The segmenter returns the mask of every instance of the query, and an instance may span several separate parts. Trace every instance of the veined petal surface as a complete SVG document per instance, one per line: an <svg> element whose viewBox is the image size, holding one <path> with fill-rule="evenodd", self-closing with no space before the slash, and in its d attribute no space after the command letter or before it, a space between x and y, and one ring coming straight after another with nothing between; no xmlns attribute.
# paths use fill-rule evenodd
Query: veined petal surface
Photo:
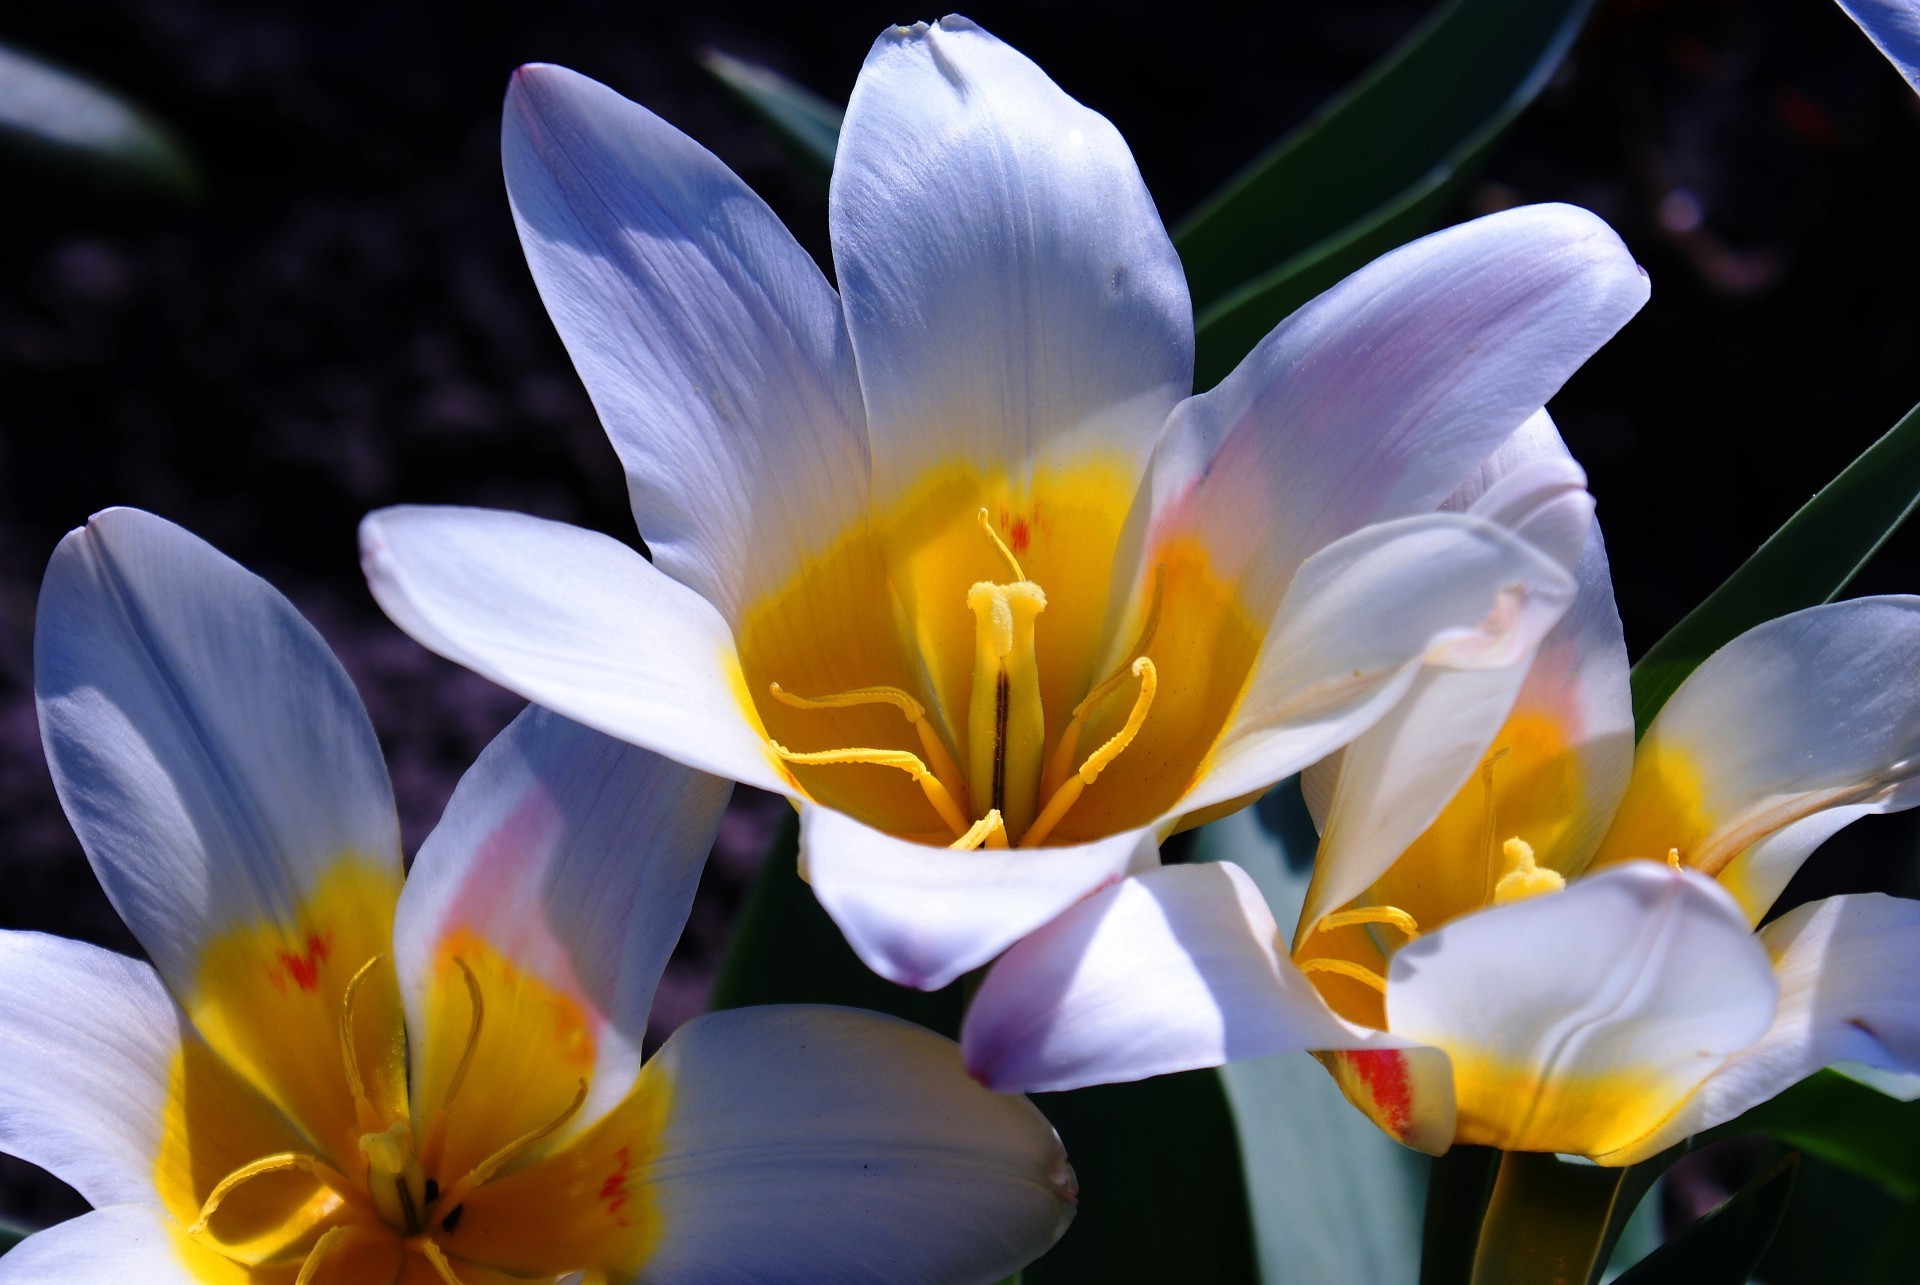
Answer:
<svg viewBox="0 0 1920 1285"><path fill-rule="evenodd" d="M1126 831L1092 843L1039 850L981 848L965 852L896 838L823 806L801 806L801 870L861 961L888 980L925 990L937 990L993 959L1009 946L1090 893L1127 875L1157 865L1158 834L1151 830Z"/></svg>
<svg viewBox="0 0 1920 1285"><path fill-rule="evenodd" d="M961 1038L970 1074L1001 1091L1050 1091L1117 1082L1300 1050L1402 1047L1406 1041L1345 1022L1329 1011L1312 985L1280 951L1277 925L1252 879L1232 864L1163 867L1123 881L1074 907L1009 950L984 980L969 1009Z"/></svg>
<svg viewBox="0 0 1920 1285"><path fill-rule="evenodd" d="M1757 924L1812 849L1838 826L1839 818L1818 819L1823 812L1844 809L1843 818L1920 804L1920 597L1888 596L1824 604L1769 621L1740 635L1704 661L1673 694L1640 741L1630 785L1598 860L1660 859L1676 849L1682 861L1718 876Z"/></svg>
<svg viewBox="0 0 1920 1285"><path fill-rule="evenodd" d="M1916 91L1920 91L1920 6L1912 0L1840 0L1840 6L1854 21Z"/></svg>
<svg viewBox="0 0 1920 1285"><path fill-rule="evenodd" d="M610 537L564 524L496 510L403 506L376 512L361 523L362 559L373 593L391 618L423 645L546 707L619 739L657 750L695 768L774 791L791 792L737 691L739 664L727 624L713 605Z"/></svg>
<svg viewBox="0 0 1920 1285"><path fill-rule="evenodd" d="M567 1133L587 1127L627 1095L637 1072L655 986L686 919L731 784L602 735L533 706L503 731L462 778L439 825L425 841L409 875L396 917L394 950L411 1036L414 1109L431 1118L460 1059L469 1057L470 1073L447 1129L462 1153L441 1159L443 1169L459 1173L508 1141L555 1118L584 1077L591 1092ZM473 973L485 1005L477 1042L468 1050L472 1003L461 970Z"/></svg>
<svg viewBox="0 0 1920 1285"><path fill-rule="evenodd" d="M1452 1061L1458 1107L1457 1142L1604 1157L1646 1134L1731 1056L1755 1043L1773 1020L1778 992L1770 962L1733 901L1703 874L1658 863L1636 862L1586 876L1562 890L1465 916L1400 948L1392 958L1386 993L1387 1024L1394 1034L1445 1051Z"/></svg>
<svg viewBox="0 0 1920 1285"><path fill-rule="evenodd" d="M1151 466L1152 520L1144 557L1150 566L1167 542L1191 536L1207 547L1218 574L1238 582L1245 609L1263 619L1278 603L1298 567L1318 549L1370 522L1432 511L1646 302L1649 282L1614 233L1593 214L1560 204L1505 211L1436 233L1385 255L1301 308L1269 334L1220 386L1183 404L1170 420Z"/></svg>
<svg viewBox="0 0 1920 1285"><path fill-rule="evenodd" d="M142 1285L247 1285L246 1273L228 1262L194 1248L155 1208L121 1204L99 1208L30 1236L0 1258L0 1282L4 1285L103 1285L107 1282L138 1282Z"/></svg>
<svg viewBox="0 0 1920 1285"><path fill-rule="evenodd" d="M860 395L838 299L819 270L766 205L712 154L641 106L570 70L534 64L516 72L507 97L501 145L509 196L530 268L625 468L636 518L659 568L708 597L735 626L742 606L779 582L827 539L865 520L868 474Z"/></svg>
<svg viewBox="0 0 1920 1285"><path fill-rule="evenodd" d="M1045 1251L1067 1227L1076 1197L1074 1179L1058 1140L1040 1113L1024 1099L990 1093L967 1079L954 1044L905 1022L864 1012L807 1005L711 1013L678 1030L643 1071L642 1084L672 1095L662 1146L645 1176L656 1185L662 1235L643 1278L662 1281L828 1281L885 1285L903 1281L997 1282Z"/></svg>

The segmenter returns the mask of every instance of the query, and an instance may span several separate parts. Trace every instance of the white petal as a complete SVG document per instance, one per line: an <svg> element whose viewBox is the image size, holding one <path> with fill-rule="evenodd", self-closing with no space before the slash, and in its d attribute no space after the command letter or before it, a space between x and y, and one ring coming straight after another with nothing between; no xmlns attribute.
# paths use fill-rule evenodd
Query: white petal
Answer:
<svg viewBox="0 0 1920 1285"><path fill-rule="evenodd" d="M1431 235L1384 256L1301 308L1272 332L1219 387L1180 406L1155 453L1150 474L1154 515L1149 550L1178 535L1196 535L1208 549L1217 574L1243 579L1243 598L1257 617L1278 601L1298 566L1318 549L1372 521L1431 511L1645 303L1649 283L1613 232L1591 213L1549 204L1506 211Z"/></svg>
<svg viewBox="0 0 1920 1285"><path fill-rule="evenodd" d="M852 1010L784 1005L711 1014L680 1028L644 1073L665 1075L673 1092L666 1131L649 1173L660 1212L660 1243L645 1268L646 1280L678 1281L997 1282L1037 1256L1057 1239L1071 1217L1075 1188L1063 1149L1043 1117L1024 1099L993 1094L966 1079L955 1045L906 1022Z"/></svg>
<svg viewBox="0 0 1920 1285"><path fill-rule="evenodd" d="M1277 612L1240 704L1201 779L1181 803L1189 813L1257 791L1325 756L1377 721L1410 689L1424 664L1463 669L1507 668L1524 663L1573 597L1573 581L1551 559L1492 524L1468 515L1435 514L1369 526L1319 552L1302 567Z"/></svg>
<svg viewBox="0 0 1920 1285"><path fill-rule="evenodd" d="M170 1068L180 1046L182 1017L151 967L94 946L35 933L0 932L0 1150L49 1170L94 1204L159 1204L155 1175Z"/></svg>
<svg viewBox="0 0 1920 1285"><path fill-rule="evenodd" d="M801 812L802 873L861 960L881 976L900 984L934 991L982 965L1089 893L1130 873L1157 865L1157 836L1150 830L1127 831L1083 846L961 851L917 843L886 834L820 805L803 805Z"/></svg>
<svg viewBox="0 0 1920 1285"><path fill-rule="evenodd" d="M738 662L729 628L712 604L652 566L627 546L596 532L517 514L479 509L402 507L375 512L361 523L362 562L374 595L391 618L423 645L546 707L621 740L655 750L691 767L782 793L792 790L737 694Z"/></svg>
<svg viewBox="0 0 1920 1285"><path fill-rule="evenodd" d="M1633 780L1602 852L1603 860L1662 856L1674 846L1687 863L1716 873L1757 923L1814 846L1837 827L1837 817L1812 825L1813 818L1830 809L1851 809L1845 816L1899 810L1920 801L1920 597L1865 598L1815 607L1767 622L1737 637L1701 664L1663 707L1639 745Z"/></svg>
<svg viewBox="0 0 1920 1285"><path fill-rule="evenodd" d="M1575 576L1576 599L1544 639L1526 669L1425 670L1399 705L1344 750L1320 816L1324 833L1302 926L1315 921L1364 892L1394 864L1476 774L1490 748L1501 756L1494 775L1495 790L1539 788L1544 780L1566 779L1538 756L1572 756L1577 764L1568 775L1579 794L1556 802L1567 819L1563 833L1526 835L1542 864L1571 875L1584 868L1625 788L1631 762L1633 730L1625 647L1601 537L1582 475L1544 414L1534 416L1447 504L1498 524L1552 557Z"/></svg>
<svg viewBox="0 0 1920 1285"><path fill-rule="evenodd" d="M1632 862L1589 875L1559 891L1463 917L1400 948L1391 962L1385 999L1392 1033L1444 1050L1453 1059L1462 1141L1520 1149L1604 1155L1666 1117L1701 1081L1762 1035L1773 1018L1777 994L1772 968L1732 900L1703 874L1650 862Z"/></svg>
<svg viewBox="0 0 1920 1285"><path fill-rule="evenodd" d="M43 737L57 791L109 896L177 994L189 994L199 948L210 935L235 924L291 921L316 881L347 854L400 880L399 836L386 769L372 728L351 682L317 633L274 588L177 526L137 510L114 508L65 538L53 556L41 591L35 645L35 681Z"/></svg>
<svg viewBox="0 0 1920 1285"><path fill-rule="evenodd" d="M1759 938L1771 956L1781 991L1777 1014L1767 1034L1705 1082L1664 1127L1621 1152L1619 1163L1631 1163L1664 1149L1681 1138L1730 1120L1830 1064L1846 1060L1894 1070L1920 1071L1920 902L1877 894L1839 896L1802 906L1763 928Z"/></svg>
<svg viewBox="0 0 1920 1285"><path fill-rule="evenodd" d="M970 1073L990 1087L1007 1091L1049 1091L1122 1081L1306 1049L1402 1047L1406 1042L1344 1022L1325 1006L1314 987L1279 950L1277 926L1254 882L1234 864L1165 867L1131 878L1079 904L1007 952L983 982L967 1012L961 1039Z"/></svg>
<svg viewBox="0 0 1920 1285"><path fill-rule="evenodd" d="M450 941L467 936L481 939L519 972L576 1004L596 1048L591 1095L575 1122L582 1127L626 1095L638 1070L649 1010L660 973L680 935L731 785L531 707L489 745L458 785L441 822L422 845L398 905L393 949L416 1049L424 1046L431 973Z"/></svg>
<svg viewBox="0 0 1920 1285"><path fill-rule="evenodd" d="M210 1279L228 1281L230 1274L202 1275L223 1260L195 1253L203 1261L190 1265L181 1246L192 1244L154 1208L130 1205L114 1205L97 1209L33 1235L0 1258L0 1282L4 1285L111 1285L116 1282L138 1282L142 1285L202 1285Z"/></svg>
<svg viewBox="0 0 1920 1285"><path fill-rule="evenodd" d="M1111 458L1136 476L1170 408L1190 391L1193 347L1190 305L1181 267L1123 140L1105 119L1070 99L1028 59L960 17L886 31L871 50L849 102L833 176L830 218L835 262L870 419L875 496L883 506L931 466L953 460L1023 478L1030 464L1094 454Z"/></svg>
<svg viewBox="0 0 1920 1285"><path fill-rule="evenodd" d="M1861 28L1878 49L1888 58L1916 91L1920 91L1920 5L1913 0L1840 0L1840 6Z"/></svg>
<svg viewBox="0 0 1920 1285"><path fill-rule="evenodd" d="M788 576L802 556L865 517L868 476L861 404L839 302L819 270L764 203L713 155L656 116L598 83L561 68L535 65L516 72L507 99L501 142L508 192L529 265L626 470L635 515L659 568L705 595L735 621L743 604Z"/></svg>

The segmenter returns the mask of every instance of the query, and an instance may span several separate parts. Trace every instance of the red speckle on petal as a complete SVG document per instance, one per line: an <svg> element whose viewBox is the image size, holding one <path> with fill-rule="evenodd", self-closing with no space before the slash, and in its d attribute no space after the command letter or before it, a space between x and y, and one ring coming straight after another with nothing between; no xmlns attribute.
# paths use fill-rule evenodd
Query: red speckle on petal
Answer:
<svg viewBox="0 0 1920 1285"><path fill-rule="evenodd" d="M331 948L331 936L311 932L307 935L304 952L298 953L282 950L277 953L278 968L274 973L273 979L277 988L282 988L281 977L290 978L301 991L311 992L317 988L320 966L329 959Z"/></svg>
<svg viewBox="0 0 1920 1285"><path fill-rule="evenodd" d="M1009 545L1016 554L1024 553L1028 550L1031 540L1031 528L1026 518L1015 518L1009 532Z"/></svg>
<svg viewBox="0 0 1920 1285"><path fill-rule="evenodd" d="M1374 1105L1380 1122L1397 1137L1406 1138L1412 1122L1412 1088L1404 1055L1399 1050L1357 1050L1345 1054L1348 1064Z"/></svg>
<svg viewBox="0 0 1920 1285"><path fill-rule="evenodd" d="M618 1225L624 1227L628 1225L628 1220L620 1215L621 1208L628 1202L630 1195L627 1185L627 1179L631 1166L630 1146L623 1145L615 1153L616 1169L605 1178L599 1189L598 1196Z"/></svg>

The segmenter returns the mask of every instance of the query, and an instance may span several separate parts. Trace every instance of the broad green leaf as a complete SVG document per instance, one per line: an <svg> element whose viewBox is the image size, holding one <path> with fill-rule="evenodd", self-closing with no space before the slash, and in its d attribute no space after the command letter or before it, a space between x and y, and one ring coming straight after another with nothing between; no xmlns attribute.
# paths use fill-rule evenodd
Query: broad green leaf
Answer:
<svg viewBox="0 0 1920 1285"><path fill-rule="evenodd" d="M1915 1275L1915 1265L1920 1262L1920 1204L1909 1205L1883 1229L1864 1276L1863 1285L1911 1285Z"/></svg>
<svg viewBox="0 0 1920 1285"><path fill-rule="evenodd" d="M1746 1285L1785 1214L1799 1157L1789 1155L1744 1189L1683 1230L1648 1257L1618 1278L1618 1285Z"/></svg>
<svg viewBox="0 0 1920 1285"><path fill-rule="evenodd" d="M1163 1280L1243 1281L1253 1279L1253 1242L1232 1119L1218 1074L1207 1070L1148 1081L1033 1097L1064 1141L1079 1180L1082 1198L1074 1221L1059 1246L1024 1272L1023 1285L1076 1285L1084 1281ZM796 872L797 823L789 820L775 843L743 910L714 992L712 1007L801 1002L840 1004L888 1012L952 1036L960 1024L963 984L930 996L884 982L861 964Z"/></svg>
<svg viewBox="0 0 1920 1285"><path fill-rule="evenodd" d="M196 195L198 185L192 165L180 143L164 125L109 90L71 72L14 49L0 45L0 163L8 173L4 203L84 204L183 203Z"/></svg>
<svg viewBox="0 0 1920 1285"><path fill-rule="evenodd" d="M1338 1280L1404 1282L1415 1279L1420 1256L1422 1204L1428 1159L1395 1143L1346 1102L1327 1073L1306 1053L1275 1058L1230 1064L1221 1071L1239 1138L1262 1281L1269 1285ZM1277 786L1260 803L1200 829L1196 834L1193 861L1232 861L1247 871L1261 888L1286 936L1302 906L1316 841L1296 780Z"/></svg>
<svg viewBox="0 0 1920 1285"><path fill-rule="evenodd" d="M1499 1170L1502 1153L1485 1146L1455 1146L1432 1162L1423 1222L1420 1285L1470 1285L1481 1226L1486 1214Z"/></svg>
<svg viewBox="0 0 1920 1285"><path fill-rule="evenodd" d="M764 66L709 49L702 54L701 63L765 123L794 157L823 181L831 173L843 111L825 99Z"/></svg>
<svg viewBox="0 0 1920 1285"><path fill-rule="evenodd" d="M1180 225L1175 234L1196 308L1201 350L1198 386L1209 386L1271 326L1320 289L1425 227L1550 78L1589 13L1592 0L1450 0L1357 82L1258 159Z"/></svg>
<svg viewBox="0 0 1920 1285"><path fill-rule="evenodd" d="M1876 1182L1897 1199L1909 1202L1920 1199L1920 1102L1903 1102L1834 1070L1823 1070L1739 1117L1702 1135L1702 1141L1745 1134L1764 1134L1857 1175Z"/></svg>
<svg viewBox="0 0 1920 1285"><path fill-rule="evenodd" d="M1916 407L1811 498L1719 587L1660 640L1633 666L1632 685L1636 730L1641 734L1676 688L1707 656L1747 629L1790 612L1833 600L1920 502L1920 407Z"/></svg>

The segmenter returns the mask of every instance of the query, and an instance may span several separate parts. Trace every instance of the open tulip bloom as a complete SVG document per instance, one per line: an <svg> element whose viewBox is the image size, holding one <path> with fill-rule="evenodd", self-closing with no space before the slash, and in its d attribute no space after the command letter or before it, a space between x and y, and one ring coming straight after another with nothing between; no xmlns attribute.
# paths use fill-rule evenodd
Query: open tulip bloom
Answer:
<svg viewBox="0 0 1920 1285"><path fill-rule="evenodd" d="M1589 213L1554 205L1507 211L1419 241L1364 269L1281 324L1216 390L1192 397L1192 313L1179 259L1113 126L1064 94L1029 60L961 18L883 33L860 72L841 131L829 205L837 292L761 201L712 155L646 110L571 72L537 65L516 73L505 106L504 161L512 207L535 279L620 456L651 562L610 537L507 512L389 509L365 521L362 554L374 592L392 617L424 644L582 723L704 770L787 795L801 811L802 872L861 958L891 980L934 989L985 962L1095 888L1155 864L1161 837L1230 808L1348 742L1433 671L1519 673L1573 594L1566 572L1492 514L1434 510L1644 302L1648 284L1614 234ZM1490 684L1453 687L1471 725ZM1566 473L1535 479L1558 496Z"/></svg>
<svg viewBox="0 0 1920 1285"><path fill-rule="evenodd" d="M1435 706L1413 698L1303 781L1323 829L1314 875L1290 950L1250 877L1230 864L1159 869L1098 893L1010 951L984 979L962 1034L970 1069L993 1087L1037 1090L1121 1080L1303 1049L1319 1051L1350 1099L1397 1139L1436 1154L1456 1142L1631 1163L1736 1115L1835 1060L1920 1071L1920 903L1875 894L1840 896L1796 909L1755 931L1793 873L1820 842L1857 816L1920 802L1920 598L1885 596L1816 607L1762 624L1726 644L1680 685L1635 749L1626 656L1597 526L1580 546L1537 529L1543 544L1572 554L1580 586L1575 604L1542 645L1497 736L1435 757L1448 735ZM1511 443L1457 501L1565 453L1542 416ZM1396 784L1425 775L1460 787L1438 816L1397 806Z"/></svg>
<svg viewBox="0 0 1920 1285"><path fill-rule="evenodd" d="M110 897L153 958L151 967L88 945L33 933L0 933L0 1148L54 1171L96 1205L95 1211L31 1237L0 1259L2 1282L406 1282L412 1285L502 1285L511 1281L997 1281L1050 1246L1068 1221L1074 1189L1056 1136L1030 1104L973 1085L951 1043L893 1018L824 1007L747 1009L695 1019L642 1066L641 1041L656 981L684 921L727 785L534 708L510 725L467 774L405 881L390 787L371 726L344 672L306 622L271 588L181 529L135 510L111 510L69 536L54 555L40 599L35 672L44 736L59 794Z"/></svg>

